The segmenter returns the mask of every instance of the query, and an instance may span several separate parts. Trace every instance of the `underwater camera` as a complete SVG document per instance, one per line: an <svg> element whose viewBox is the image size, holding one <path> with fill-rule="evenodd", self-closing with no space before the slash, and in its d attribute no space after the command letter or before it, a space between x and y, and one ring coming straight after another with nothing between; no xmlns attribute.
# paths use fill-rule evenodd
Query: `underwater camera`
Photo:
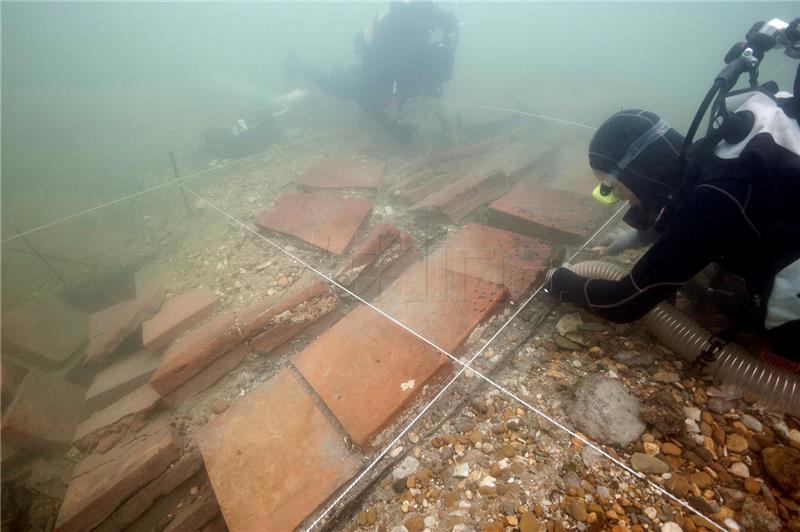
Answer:
<svg viewBox="0 0 800 532"><path fill-rule="evenodd" d="M263 150L267 147L280 139L281 133L272 111L260 110L244 114L228 127L215 129L204 132L205 149L216 158L226 159L237 158L253 154Z"/></svg>

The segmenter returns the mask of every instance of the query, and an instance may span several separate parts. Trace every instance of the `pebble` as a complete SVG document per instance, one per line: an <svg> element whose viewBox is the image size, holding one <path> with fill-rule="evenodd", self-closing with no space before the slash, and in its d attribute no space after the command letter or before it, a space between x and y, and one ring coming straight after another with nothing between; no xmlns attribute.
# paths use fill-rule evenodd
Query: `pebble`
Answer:
<svg viewBox="0 0 800 532"><path fill-rule="evenodd" d="M751 478L746 478L744 481L745 490L752 494L757 494L761 492L761 483Z"/></svg>
<svg viewBox="0 0 800 532"><path fill-rule="evenodd" d="M729 470L732 474L738 477L743 478L749 478L750 475L748 466L742 462L737 462L732 464Z"/></svg>
<svg viewBox="0 0 800 532"><path fill-rule="evenodd" d="M591 446L585 445L581 453L582 458L584 465L588 468L592 467L598 463L604 458L602 454Z"/></svg>
<svg viewBox="0 0 800 532"><path fill-rule="evenodd" d="M215 414L220 414L224 412L228 408L229 404L228 400L218 397L213 400L210 406L211 411Z"/></svg>
<svg viewBox="0 0 800 532"><path fill-rule="evenodd" d="M577 521L581 522L585 522L587 518L587 513L585 505L580 499L574 497L570 497L567 501L566 511L571 517Z"/></svg>
<svg viewBox="0 0 800 532"><path fill-rule="evenodd" d="M681 456L681 450L676 444L669 442L665 442L661 448L661 452L666 455L675 456Z"/></svg>
<svg viewBox="0 0 800 532"><path fill-rule="evenodd" d="M468 478L470 471L469 464L465 462L454 466L453 471L453 477L462 478Z"/></svg>
<svg viewBox="0 0 800 532"><path fill-rule="evenodd" d="M762 432L763 428L762 424L759 420L752 416L747 414L742 414L741 419L742 423L749 429L753 431L758 433Z"/></svg>
<svg viewBox="0 0 800 532"><path fill-rule="evenodd" d="M667 522L661 525L661 532L682 532L683 530L677 523L673 522Z"/></svg>
<svg viewBox="0 0 800 532"><path fill-rule="evenodd" d="M613 360L632 368L639 367L649 367L656 361L656 355L652 353L648 352L621 351L612 356Z"/></svg>
<svg viewBox="0 0 800 532"><path fill-rule="evenodd" d="M720 414L724 414L731 410L735 406L730 402L717 397L714 397L708 400L708 408L714 412Z"/></svg>
<svg viewBox="0 0 800 532"><path fill-rule="evenodd" d="M420 464L418 460L412 456L408 456L393 470L392 475L395 480L403 479L415 473L419 470Z"/></svg>
<svg viewBox="0 0 800 532"><path fill-rule="evenodd" d="M699 408L693 407L684 407L684 412L687 418L695 420L697 422L701 422L701 412Z"/></svg>
<svg viewBox="0 0 800 532"><path fill-rule="evenodd" d="M705 489L711 487L713 482L711 477L707 473L700 471L692 474L689 479L691 483L695 484L699 489Z"/></svg>
<svg viewBox="0 0 800 532"><path fill-rule="evenodd" d="M653 379L657 382L667 384L679 382L679 376L677 373L665 371L658 371L653 375Z"/></svg>
<svg viewBox="0 0 800 532"><path fill-rule="evenodd" d="M733 433L727 435L726 444L727 450L740 454L748 450L748 444L747 439L742 436L738 434Z"/></svg>
<svg viewBox="0 0 800 532"><path fill-rule="evenodd" d="M662 474L668 472L670 469L669 465L655 457L642 453L634 453L631 457L631 463L633 468L637 471L644 473Z"/></svg>
<svg viewBox="0 0 800 532"><path fill-rule="evenodd" d="M571 314L567 314L560 318L555 327L557 332L561 335L565 335L569 333L577 331L579 327L583 322L579 314L575 313Z"/></svg>
<svg viewBox="0 0 800 532"><path fill-rule="evenodd" d="M657 510L653 507L647 507L643 510L645 515L648 519L653 520L656 518L657 514Z"/></svg>

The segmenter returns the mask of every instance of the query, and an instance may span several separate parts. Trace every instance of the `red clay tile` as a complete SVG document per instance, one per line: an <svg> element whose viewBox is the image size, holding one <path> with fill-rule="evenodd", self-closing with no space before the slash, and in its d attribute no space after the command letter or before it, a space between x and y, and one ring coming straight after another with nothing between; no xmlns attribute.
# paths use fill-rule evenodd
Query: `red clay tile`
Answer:
<svg viewBox="0 0 800 532"><path fill-rule="evenodd" d="M238 367L251 351L247 344L241 343L226 353L218 357L207 366L203 368L196 374L161 398L169 407L174 409L188 399L209 388L223 377Z"/></svg>
<svg viewBox="0 0 800 532"><path fill-rule="evenodd" d="M304 174L296 180L297 184L303 187L328 189L351 188L361 188L376 189L380 186L387 165L382 161L369 159L365 160L340 157L323 157L316 160Z"/></svg>
<svg viewBox="0 0 800 532"><path fill-rule="evenodd" d="M432 213L447 216L452 222L458 222L477 208L482 205L496 199L505 194L512 188L510 177L518 174L528 168L532 162L530 148L522 143L513 143L490 156L475 167L471 172L420 201L411 208L411 212Z"/></svg>
<svg viewBox="0 0 800 532"><path fill-rule="evenodd" d="M447 357L403 328L365 306L361 306L323 333L317 340L296 356L295 365L334 413L351 436L362 448L366 448L370 439L394 419L425 383L449 364ZM416 262L374 301L376 306L409 328L451 354L460 349L474 328L494 312L498 304L507 294L505 288L482 280L430 266L425 262ZM372 406L367 410L358 407L368 403Z"/></svg>
<svg viewBox="0 0 800 532"><path fill-rule="evenodd" d="M202 474L193 488L197 490L196 494L189 497L190 503L184 503L175 509L169 522L162 532L174 532L197 531L216 517L220 515L220 508L212 487L206 475Z"/></svg>
<svg viewBox="0 0 800 532"><path fill-rule="evenodd" d="M414 245L413 240L409 234L403 232L398 240L381 254L377 259L363 270L350 289L366 299L373 299L396 280L422 256Z"/></svg>
<svg viewBox="0 0 800 532"><path fill-rule="evenodd" d="M139 420L157 408L161 397L148 384L144 384L129 394L101 410L94 413L76 428L73 439L80 447L92 447L102 435L108 432L116 432L120 426L131 424L135 418Z"/></svg>
<svg viewBox="0 0 800 532"><path fill-rule="evenodd" d="M358 276L366 266L373 262L376 258L393 244L400 236L400 230L390 224L382 224L373 229L370 233L366 234L362 241L358 241L359 232L356 236L357 237L356 248L346 261L340 268L335 277L341 283L345 286L349 286Z"/></svg>
<svg viewBox="0 0 800 532"><path fill-rule="evenodd" d="M90 530L103 522L113 511L138 490L163 473L180 455L180 449L168 422L161 419L143 428L134 438L123 445L119 445L105 454L91 454L77 464L58 515L55 531L62 532Z"/></svg>
<svg viewBox="0 0 800 532"><path fill-rule="evenodd" d="M145 298L135 299L122 302L89 316L89 342L86 357L87 363L92 364L102 362L132 333L145 321L153 317L161 306L165 293L164 289L155 288L150 291Z"/></svg>
<svg viewBox="0 0 800 532"><path fill-rule="evenodd" d="M350 243L358 228L372 209L372 204L366 200L350 197L343 197L323 192L315 193L296 193L280 196L275 201L275 208L262 212L256 216L255 222L258 227L267 230L275 231L296 237L325 251L339 255L343 253Z"/></svg>
<svg viewBox="0 0 800 532"><path fill-rule="evenodd" d="M366 306L359 306L327 331L295 357L294 364L339 420L353 440L363 449L368 448L369 439L390 423L432 377L450 364L447 357Z"/></svg>
<svg viewBox="0 0 800 532"><path fill-rule="evenodd" d="M508 297L506 287L468 275L440 268L430 262L420 261L412 266L374 302L375 306L446 351L452 354L460 349L474 328L494 313L499 303Z"/></svg>
<svg viewBox="0 0 800 532"><path fill-rule="evenodd" d="M494 148L500 144L509 140L509 135L502 135L493 137L474 143L441 150L432 153L429 158L432 163L440 163L457 159L475 157L484 153Z"/></svg>
<svg viewBox="0 0 800 532"><path fill-rule="evenodd" d="M493 283L506 286L512 299L518 299L535 285L540 284L547 269L557 262L559 253L549 244L532 237L478 224L468 224L455 234L448 237L447 241L429 258L430 263L440 267L445 267L454 272L466 274Z"/></svg>
<svg viewBox="0 0 800 532"><path fill-rule="evenodd" d="M289 369L284 370L269 381L260 385L226 411L195 432L194 436L203 457L210 481L228 527L232 530L264 530L287 531L294 529L339 487L359 469L359 461L345 447L342 435L336 431Z"/></svg>
<svg viewBox="0 0 800 532"><path fill-rule="evenodd" d="M513 190L490 205L490 218L493 224L508 230L532 235L558 243L582 243L611 215L611 209L595 201L588 195L582 195L560 190L552 189L526 182L520 182Z"/></svg>
<svg viewBox="0 0 800 532"><path fill-rule="evenodd" d="M92 410L96 410L106 407L148 381L152 374L159 365L160 357L146 350L142 350L119 361L98 372L86 393L85 398L86 405Z"/></svg>
<svg viewBox="0 0 800 532"><path fill-rule="evenodd" d="M150 378L150 384L156 392L162 396L166 395L202 370L220 356L229 351L244 340L239 331L235 314L231 312L225 312L215 316L207 322L179 339L167 349L159 366Z"/></svg>
<svg viewBox="0 0 800 532"><path fill-rule="evenodd" d="M44 296L4 313L0 321L2 325L2 348L4 353L13 354L44 369L51 369L62 365L80 348L86 343L88 336L88 316L57 297Z"/></svg>
<svg viewBox="0 0 800 532"><path fill-rule="evenodd" d="M145 349L155 351L163 347L181 333L209 316L219 299L214 294L205 288L195 288L183 294L174 297L166 301L159 312L152 318L146 321L142 325L143 345Z"/></svg>
<svg viewBox="0 0 800 532"><path fill-rule="evenodd" d="M4 443L50 456L62 457L64 452L72 445L73 435L78 424L86 418L86 411L83 401L84 389L51 374L47 375L31 369L20 384L15 398L6 411L2 419L2 438Z"/></svg>

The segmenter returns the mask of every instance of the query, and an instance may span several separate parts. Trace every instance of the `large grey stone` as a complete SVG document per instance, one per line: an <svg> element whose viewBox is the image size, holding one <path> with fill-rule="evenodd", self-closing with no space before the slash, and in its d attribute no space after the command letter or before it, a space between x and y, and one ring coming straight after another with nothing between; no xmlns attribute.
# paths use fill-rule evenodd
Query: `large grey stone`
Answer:
<svg viewBox="0 0 800 532"><path fill-rule="evenodd" d="M577 428L599 442L618 445L624 447L640 437L646 427L640 416L640 402L618 381L596 374L588 377L577 389L574 405L570 410L570 418Z"/></svg>

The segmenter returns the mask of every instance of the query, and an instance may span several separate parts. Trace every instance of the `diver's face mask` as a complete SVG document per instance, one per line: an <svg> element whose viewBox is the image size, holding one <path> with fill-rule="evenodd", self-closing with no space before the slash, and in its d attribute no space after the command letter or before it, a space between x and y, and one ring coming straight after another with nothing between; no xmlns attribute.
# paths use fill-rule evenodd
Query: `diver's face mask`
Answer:
<svg viewBox="0 0 800 532"><path fill-rule="evenodd" d="M671 128L665 120L661 119L632 143L623 157L595 188L592 195L599 202L605 204L614 204L621 199L614 194L614 186L619 180L619 174L632 162L648 147L654 142L663 136Z"/></svg>

